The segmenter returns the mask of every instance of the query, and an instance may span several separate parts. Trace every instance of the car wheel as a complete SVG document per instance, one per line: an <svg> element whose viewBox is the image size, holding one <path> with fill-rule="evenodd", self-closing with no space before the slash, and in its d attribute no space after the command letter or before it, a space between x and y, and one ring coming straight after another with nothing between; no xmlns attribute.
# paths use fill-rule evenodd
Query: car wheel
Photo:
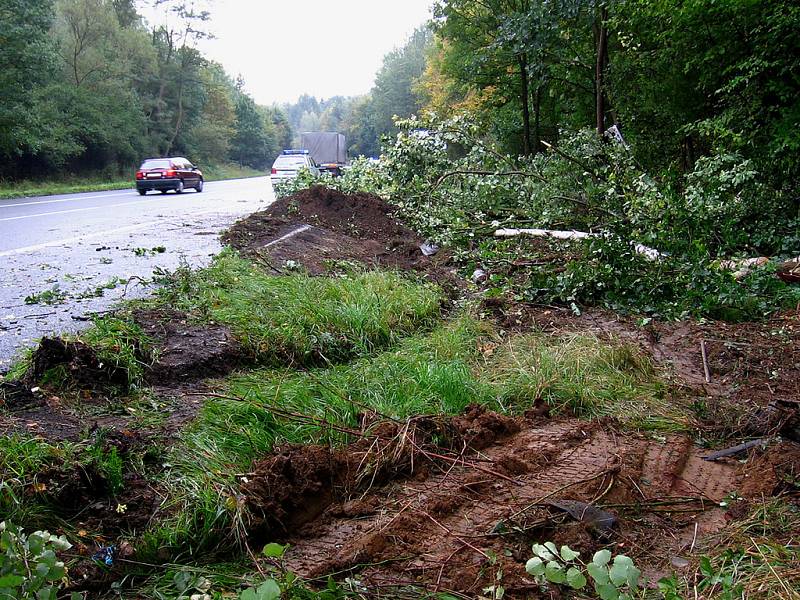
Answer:
<svg viewBox="0 0 800 600"><path fill-rule="evenodd" d="M184 189L184 185L183 180L179 180L175 189L176 194L180 194L182 193Z"/></svg>
<svg viewBox="0 0 800 600"><path fill-rule="evenodd" d="M166 194L168 190L164 189L160 190L161 194Z"/></svg>
<svg viewBox="0 0 800 600"><path fill-rule="evenodd" d="M137 190L139 195L142 196L146 195L147 191L145 190L139 189L141 190Z"/></svg>
<svg viewBox="0 0 800 600"><path fill-rule="evenodd" d="M199 193L203 191L204 181L201 177L198 181L198 183L195 187L195 190Z"/></svg>

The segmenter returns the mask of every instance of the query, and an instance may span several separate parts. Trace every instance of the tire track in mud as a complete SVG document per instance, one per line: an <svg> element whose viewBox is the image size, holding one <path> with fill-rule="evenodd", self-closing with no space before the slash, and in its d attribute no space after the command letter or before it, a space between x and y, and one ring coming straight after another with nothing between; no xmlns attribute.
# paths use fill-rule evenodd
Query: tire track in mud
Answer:
<svg viewBox="0 0 800 600"><path fill-rule="evenodd" d="M544 501L558 498L590 502L601 496L608 503L632 503L685 497L702 498L711 511L697 510L704 535L721 525L716 504L740 484L736 468L730 464L706 462L687 436L672 435L662 442L616 432L608 425L574 419L535 423L520 418L521 430L498 440L466 459L503 476L490 476L487 471L449 463L430 465L408 480L372 489L355 499L331 506L318 518L303 526L287 540L291 545L286 557L287 569L309 579L360 568L360 580L368 587L407 583L434 589L473 593L492 582L492 570L502 567L508 588L524 589L533 584L524 572L524 561L505 556L510 540L493 532L504 522L522 529L552 517ZM680 543L684 522L662 523L674 532L671 544ZM621 520L617 529L634 535L636 526ZM488 556L497 556L495 567L488 568ZM601 546L608 541L591 534Z"/></svg>

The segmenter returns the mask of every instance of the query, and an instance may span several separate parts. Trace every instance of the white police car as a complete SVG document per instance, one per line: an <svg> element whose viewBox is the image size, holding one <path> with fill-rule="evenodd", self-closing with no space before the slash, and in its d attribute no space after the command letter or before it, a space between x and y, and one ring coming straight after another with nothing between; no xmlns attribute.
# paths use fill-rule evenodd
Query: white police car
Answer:
<svg viewBox="0 0 800 600"><path fill-rule="evenodd" d="M313 158L309 154L307 150L284 150L273 163L271 171L271 177L273 182L296 178L301 169L306 169L315 176L319 175L319 169Z"/></svg>

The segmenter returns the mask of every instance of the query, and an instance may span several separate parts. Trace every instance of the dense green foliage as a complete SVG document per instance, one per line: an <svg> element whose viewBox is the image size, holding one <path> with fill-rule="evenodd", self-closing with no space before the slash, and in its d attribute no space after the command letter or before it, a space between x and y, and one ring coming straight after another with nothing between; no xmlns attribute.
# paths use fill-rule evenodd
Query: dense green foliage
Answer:
<svg viewBox="0 0 800 600"><path fill-rule="evenodd" d="M693 315L738 320L758 317L798 302L800 292L775 277L777 264L800 254L800 176L797 159L800 74L796 37L789 32L800 24L800 11L789 3L574 0L566 2L515 0L441 0L435 5L434 42L428 46L424 75L411 86L424 105L415 117L397 122L399 133L384 149L380 168L357 165L343 180L327 182L346 191L365 188L392 200L415 229L453 249L467 276L477 267L488 271L487 294L511 293L517 299L579 306L599 304L618 310L673 317ZM501 239L492 235L499 227L573 229L592 234L582 242L537 244L525 239ZM771 256L769 265L747 271L736 266L736 259ZM642 246L658 250L658 259L641 253Z"/></svg>
<svg viewBox="0 0 800 600"><path fill-rule="evenodd" d="M209 34L205 31L208 13L176 0L160 3L170 18L163 24L145 25L131 0L2 0L0 8L0 178L15 180L86 172L127 173L146 156L186 155L201 165L231 161L264 170L290 136L285 115L277 108L257 107L244 90L242 82L234 83L219 65L207 59L196 48L198 41Z"/></svg>

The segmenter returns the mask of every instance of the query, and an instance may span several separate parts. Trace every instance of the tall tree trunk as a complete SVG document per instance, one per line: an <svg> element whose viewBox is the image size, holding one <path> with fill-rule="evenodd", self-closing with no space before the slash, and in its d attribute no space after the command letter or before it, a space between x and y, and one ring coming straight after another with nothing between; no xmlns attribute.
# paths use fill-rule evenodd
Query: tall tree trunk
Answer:
<svg viewBox="0 0 800 600"><path fill-rule="evenodd" d="M527 156L531 154L531 127L530 118L529 95L528 68L527 56L525 53L519 55L518 59L520 68L520 100L522 105L523 117L523 154Z"/></svg>
<svg viewBox="0 0 800 600"><path fill-rule="evenodd" d="M597 25L597 49L595 83L596 109L596 126L598 135L602 137L605 133L605 114L606 112L605 77L608 64L608 32L607 28L608 10L606 6L602 5L600 9L599 22Z"/></svg>

